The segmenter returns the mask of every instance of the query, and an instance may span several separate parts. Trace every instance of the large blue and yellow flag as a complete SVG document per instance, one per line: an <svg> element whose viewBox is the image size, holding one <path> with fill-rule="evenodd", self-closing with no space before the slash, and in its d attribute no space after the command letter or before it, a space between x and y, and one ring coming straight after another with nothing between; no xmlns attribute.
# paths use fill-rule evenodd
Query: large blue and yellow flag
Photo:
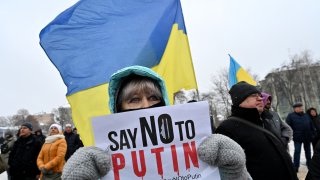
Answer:
<svg viewBox="0 0 320 180"><path fill-rule="evenodd" d="M229 73L229 88L230 88L235 84L239 82L244 81L252 85L256 86L257 84L256 82L249 73L244 70L233 58L229 53L230 60Z"/></svg>
<svg viewBox="0 0 320 180"><path fill-rule="evenodd" d="M80 0L80 1L59 15L40 32L40 43L49 58L59 71L68 90L67 94L67 98L71 106L73 120L78 130L85 145L94 145L91 124L91 117L109 114L108 103L107 88L109 79L112 74L121 68L133 65L139 65L149 67L159 73L165 80L171 104L173 101L173 94L183 88L188 89L197 89L196 81L182 12L181 5L179 0Z"/></svg>

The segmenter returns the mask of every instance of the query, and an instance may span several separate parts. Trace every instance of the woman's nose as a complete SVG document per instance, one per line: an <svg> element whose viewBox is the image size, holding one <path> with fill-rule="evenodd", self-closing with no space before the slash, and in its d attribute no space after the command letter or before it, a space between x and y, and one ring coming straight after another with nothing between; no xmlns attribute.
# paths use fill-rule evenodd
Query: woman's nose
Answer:
<svg viewBox="0 0 320 180"><path fill-rule="evenodd" d="M147 98L143 98L141 102L141 108L146 108L150 107L150 103Z"/></svg>

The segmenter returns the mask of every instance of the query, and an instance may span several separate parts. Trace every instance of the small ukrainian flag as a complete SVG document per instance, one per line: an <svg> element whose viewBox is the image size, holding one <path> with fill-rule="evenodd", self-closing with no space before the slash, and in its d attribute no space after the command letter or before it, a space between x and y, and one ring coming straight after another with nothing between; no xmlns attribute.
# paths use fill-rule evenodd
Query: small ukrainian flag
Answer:
<svg viewBox="0 0 320 180"><path fill-rule="evenodd" d="M257 84L256 82L249 73L244 70L233 58L229 53L230 60L229 75L229 88L230 88L235 84L239 82L244 81L252 85L256 86Z"/></svg>

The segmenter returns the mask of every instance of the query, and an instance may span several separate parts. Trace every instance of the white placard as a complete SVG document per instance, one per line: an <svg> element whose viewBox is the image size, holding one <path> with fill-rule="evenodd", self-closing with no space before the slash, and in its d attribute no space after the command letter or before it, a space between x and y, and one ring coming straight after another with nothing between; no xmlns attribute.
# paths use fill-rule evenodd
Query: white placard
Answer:
<svg viewBox="0 0 320 180"><path fill-rule="evenodd" d="M167 180L182 180L201 179L205 180L220 179L219 173L217 168L208 165L200 160L197 155L197 148L203 139L211 134L211 123L209 115L209 107L207 101L199 102L180 105L160 107L113 114L106 116L96 117L92 119L92 125L94 133L94 139L96 146L105 149L110 148L112 156L113 169L102 179L129 180L150 180L162 179Z"/></svg>

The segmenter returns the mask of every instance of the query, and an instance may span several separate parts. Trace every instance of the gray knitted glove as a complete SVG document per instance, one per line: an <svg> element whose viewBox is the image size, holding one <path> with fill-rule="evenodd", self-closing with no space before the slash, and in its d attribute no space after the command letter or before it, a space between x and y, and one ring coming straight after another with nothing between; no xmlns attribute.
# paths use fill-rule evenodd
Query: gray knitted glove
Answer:
<svg viewBox="0 0 320 180"><path fill-rule="evenodd" d="M97 147L91 146L89 147L83 147L77 150L68 160L63 168L62 177L63 180L96 180L106 175L110 170L112 166L111 163L111 158L110 154L106 151L104 151Z"/></svg>
<svg viewBox="0 0 320 180"><path fill-rule="evenodd" d="M220 134L212 134L203 141L200 145L198 149L198 155L201 160L211 165L218 167L219 169L221 180L245 180L252 179L247 171L245 163L246 163L245 154L241 146L234 141L228 137Z"/></svg>

